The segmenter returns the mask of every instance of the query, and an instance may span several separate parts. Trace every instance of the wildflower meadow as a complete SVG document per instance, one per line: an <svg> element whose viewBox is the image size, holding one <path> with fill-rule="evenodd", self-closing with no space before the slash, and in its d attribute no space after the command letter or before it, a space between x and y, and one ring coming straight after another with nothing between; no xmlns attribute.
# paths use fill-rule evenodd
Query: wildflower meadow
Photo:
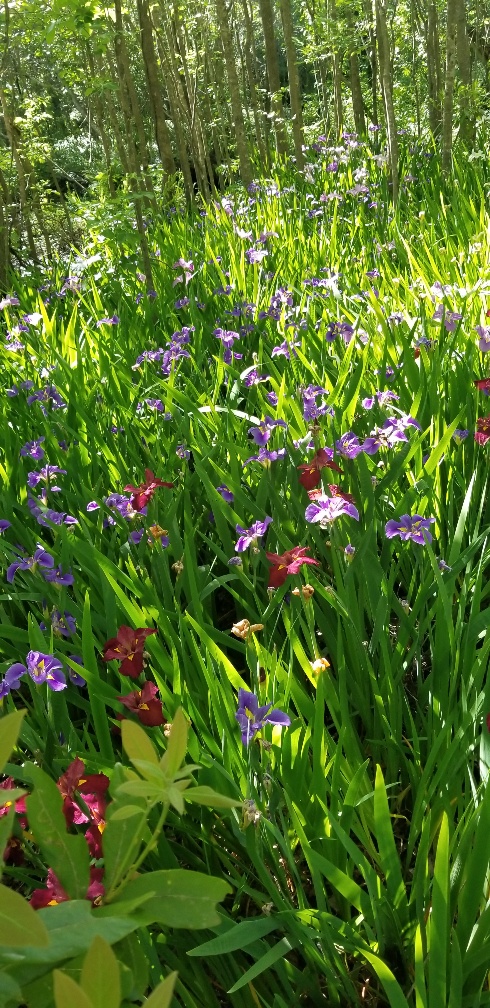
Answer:
<svg viewBox="0 0 490 1008"><path fill-rule="evenodd" d="M322 136L305 149L306 167L300 172L279 161L274 171L192 207L178 201L144 217L153 285L142 271L131 214L100 209L84 246L43 271L21 270L3 300L0 381L0 659L3 883L0 887L0 1005L4 1008L124 1008L144 1002L150 1008L262 1008L384 1006L395 1008L479 1008L490 1003L490 713L489 652L490 238L488 161L455 156L449 176L431 144L400 135L400 195L394 206L375 133L365 140L346 133L334 148Z"/></svg>

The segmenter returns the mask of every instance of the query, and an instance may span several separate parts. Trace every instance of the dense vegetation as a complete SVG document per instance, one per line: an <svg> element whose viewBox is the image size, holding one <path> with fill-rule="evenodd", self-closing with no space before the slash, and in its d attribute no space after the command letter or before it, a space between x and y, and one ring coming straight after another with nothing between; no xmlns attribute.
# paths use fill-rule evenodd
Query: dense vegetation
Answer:
<svg viewBox="0 0 490 1008"><path fill-rule="evenodd" d="M0 1008L189 1008L389 1005L393 1008L479 1008L490 1003L490 862L489 507L488 503L490 300L488 20L479 5L375 1L373 6L240 0L205 4L53 2L17 1L3 6L0 156L0 577L0 849L4 851L0 904Z"/></svg>

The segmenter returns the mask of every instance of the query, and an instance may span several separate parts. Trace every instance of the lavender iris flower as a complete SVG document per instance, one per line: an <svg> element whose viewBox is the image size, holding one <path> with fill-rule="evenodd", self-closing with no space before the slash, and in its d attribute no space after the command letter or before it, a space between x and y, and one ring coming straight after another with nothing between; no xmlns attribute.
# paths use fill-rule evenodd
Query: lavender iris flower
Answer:
<svg viewBox="0 0 490 1008"><path fill-rule="evenodd" d="M252 248L245 251L245 258L249 264L256 264L261 263L263 259L268 255L267 250L259 250Z"/></svg>
<svg viewBox="0 0 490 1008"><path fill-rule="evenodd" d="M66 611L62 614L59 610L54 609L50 616L51 624L55 635L59 637L68 637L76 633L76 622L74 618L70 613ZM40 629L44 631L47 627L45 622L40 623Z"/></svg>
<svg viewBox="0 0 490 1008"><path fill-rule="evenodd" d="M266 465L271 464L269 463L285 457L286 455L286 449L283 448L276 451L268 451L265 447L261 447L258 454L250 457L243 463L243 467L244 467L253 461L257 461Z"/></svg>
<svg viewBox="0 0 490 1008"><path fill-rule="evenodd" d="M62 586L71 586L74 582L74 578L71 572L63 574L60 565L52 570L48 570L43 576L46 581Z"/></svg>
<svg viewBox="0 0 490 1008"><path fill-rule="evenodd" d="M248 429L248 433L253 439L257 445L262 446L266 445L269 439L272 431L274 427L280 427L287 428L287 423L283 420L275 420L269 416L266 416L257 427L252 427Z"/></svg>
<svg viewBox="0 0 490 1008"><path fill-rule="evenodd" d="M490 326L484 327L479 325L474 328L479 337L479 341L478 345L481 352L490 352Z"/></svg>
<svg viewBox="0 0 490 1008"><path fill-rule="evenodd" d="M385 533L388 539L398 535L403 541L410 540L422 545L432 542L432 536L429 530L431 523L435 522L435 518L424 518L417 514L413 516L407 515L402 515L398 521L393 519L388 521L385 527Z"/></svg>
<svg viewBox="0 0 490 1008"><path fill-rule="evenodd" d="M265 723L287 727L292 723L287 714L279 710L271 710L272 703L259 707L257 695L240 688L238 694L238 708L235 717L240 726L243 745L247 745L262 728Z"/></svg>
<svg viewBox="0 0 490 1008"><path fill-rule="evenodd" d="M119 323L120 319L116 314L111 317L105 317L101 319L96 322L97 328L104 324L109 325L115 325Z"/></svg>
<svg viewBox="0 0 490 1008"><path fill-rule="evenodd" d="M463 429L456 429L453 433L453 438L459 446L469 435L469 430Z"/></svg>
<svg viewBox="0 0 490 1008"><path fill-rule="evenodd" d="M8 583L13 583L15 575L18 570L35 570L37 565L44 570L48 571L54 568L54 559L50 554L46 552L42 546L38 545L37 549L31 557L22 558L14 562L8 567L6 577Z"/></svg>
<svg viewBox="0 0 490 1008"><path fill-rule="evenodd" d="M264 536L270 523L272 522L272 518L267 515L263 521L256 521L249 529L245 529L237 524L235 529L239 533L239 537L234 550L239 553L244 552L250 545L255 545L258 537Z"/></svg>
<svg viewBox="0 0 490 1008"><path fill-rule="evenodd" d="M49 483L53 475L67 474L67 471L54 465L46 465L39 471L33 471L28 473L27 485L32 489L40 482L44 482ZM54 489L58 490L59 488L50 487L53 491Z"/></svg>
<svg viewBox="0 0 490 1008"><path fill-rule="evenodd" d="M26 667L20 663L16 663L7 669L3 680L0 686L0 699L4 698L14 689L18 689L20 686L20 680L27 672Z"/></svg>
<svg viewBox="0 0 490 1008"><path fill-rule="evenodd" d="M457 326L457 323L463 318L461 313L447 311L441 303L437 307L432 317L432 321L439 323L443 321L445 327L448 332L454 332Z"/></svg>
<svg viewBox="0 0 490 1008"><path fill-rule="evenodd" d="M335 442L335 447L338 453L343 457L347 459L353 459L357 457L357 455L363 451L363 447L360 445L358 437L352 432L347 432L346 434L342 435L340 439Z"/></svg>
<svg viewBox="0 0 490 1008"><path fill-rule="evenodd" d="M23 675L28 674L36 684L46 683L51 690L58 691L66 688L66 681L62 669L62 663L53 656L36 651L30 651L26 658L26 665L17 662L7 670L0 691L4 696L12 689L18 688Z"/></svg>
<svg viewBox="0 0 490 1008"><path fill-rule="evenodd" d="M80 674L76 672L71 668L67 667L68 674L71 682L76 686L80 687L84 687L86 685L86 681ZM83 667L83 661L79 656L75 655L70 655L69 658L75 663Z"/></svg>
<svg viewBox="0 0 490 1008"><path fill-rule="evenodd" d="M305 515L306 521L310 523L319 523L321 527L326 527L338 518L345 514L359 521L359 513L356 507L351 503L338 496L333 497L323 496L318 498L306 508Z"/></svg>
<svg viewBox="0 0 490 1008"><path fill-rule="evenodd" d="M261 382L268 381L270 377L269 375L261 375L255 367L244 377L244 383L246 387L250 387Z"/></svg>
<svg viewBox="0 0 490 1008"><path fill-rule="evenodd" d="M25 457L29 456L39 462L44 456L44 451L40 444L46 440L43 436L31 442L28 442L21 447L20 452L20 456Z"/></svg>
<svg viewBox="0 0 490 1008"><path fill-rule="evenodd" d="M221 485L216 488L217 492L221 495L222 499L229 503L233 503L234 499L234 494L228 489L226 485Z"/></svg>
<svg viewBox="0 0 490 1008"><path fill-rule="evenodd" d="M0 519L0 534L7 530L11 525L11 524L8 520L4 519Z"/></svg>

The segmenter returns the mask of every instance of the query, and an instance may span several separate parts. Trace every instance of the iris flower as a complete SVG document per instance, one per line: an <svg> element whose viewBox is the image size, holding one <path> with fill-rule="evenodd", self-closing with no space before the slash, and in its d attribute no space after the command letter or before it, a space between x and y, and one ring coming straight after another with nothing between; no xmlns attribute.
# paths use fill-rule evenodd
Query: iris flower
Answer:
<svg viewBox="0 0 490 1008"><path fill-rule="evenodd" d="M235 717L240 726L243 745L247 745L263 727L265 723L287 727L291 724L289 716L282 711L275 709L271 710L271 702L259 708L258 698L255 694L240 688L238 695L238 708Z"/></svg>

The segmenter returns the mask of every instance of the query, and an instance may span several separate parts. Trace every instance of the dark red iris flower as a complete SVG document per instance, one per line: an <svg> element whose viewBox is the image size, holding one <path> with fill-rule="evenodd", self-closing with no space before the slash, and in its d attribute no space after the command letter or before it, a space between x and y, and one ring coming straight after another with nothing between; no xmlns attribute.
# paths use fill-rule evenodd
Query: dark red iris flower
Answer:
<svg viewBox="0 0 490 1008"><path fill-rule="evenodd" d="M3 853L3 860L6 864L19 867L24 863L24 854L22 842L18 837L13 835L9 838ZM16 799L14 803L15 811L18 816L16 821L18 825L22 830L26 830L28 826L26 815L26 799L24 795L23 797ZM17 787L12 777L8 777L0 783L0 789L10 791ZM0 817L6 815L13 803L7 799L6 803L0 807Z"/></svg>
<svg viewBox="0 0 490 1008"><path fill-rule="evenodd" d="M124 706L135 714L143 725L153 727L166 723L163 714L162 703L156 696L158 690L155 684L147 681L143 685L141 690L133 691L127 695L118 697L118 698Z"/></svg>
<svg viewBox="0 0 490 1008"><path fill-rule="evenodd" d="M170 482L165 482L156 477L151 469L145 469L145 480L137 487L131 484L128 485L123 489L132 493L131 505L135 511L140 512L146 507L153 497L156 490L161 487L173 488L174 484Z"/></svg>
<svg viewBox="0 0 490 1008"><path fill-rule="evenodd" d="M270 553L265 553L270 565L268 588L275 588L280 587L285 581L288 575L298 573L302 565L306 564L320 566L319 561L304 555L309 551L309 547L301 547L297 546L281 555Z"/></svg>
<svg viewBox="0 0 490 1008"><path fill-rule="evenodd" d="M477 431L474 436L476 442L482 445L486 444L490 439L490 415L477 419Z"/></svg>
<svg viewBox="0 0 490 1008"><path fill-rule="evenodd" d="M121 662L119 671L123 674L135 679L140 675L143 669L143 654L145 641L148 636L156 633L156 629L142 628L134 629L123 625L118 629L116 638L112 638L104 644L103 657L105 661L117 660Z"/></svg>
<svg viewBox="0 0 490 1008"><path fill-rule="evenodd" d="M484 392L486 395L490 394L490 377L474 381L474 384L477 389Z"/></svg>
<svg viewBox="0 0 490 1008"><path fill-rule="evenodd" d="M77 757L58 780L57 786L64 800L63 805L63 812L68 827L89 824L84 834L92 856L98 858L102 856L102 835L105 825L105 813L107 802L107 793L109 785L109 778L104 774L85 774L84 762ZM75 799L75 791L80 795L81 801Z"/></svg>
<svg viewBox="0 0 490 1008"><path fill-rule="evenodd" d="M321 479L320 471L324 468L329 468L343 475L343 472L337 464L330 459L327 450L323 448L318 450L308 463L304 463L297 467L301 471L300 482L308 491L320 485Z"/></svg>
<svg viewBox="0 0 490 1008"><path fill-rule="evenodd" d="M30 904L35 909L40 909L49 906L54 906L58 904L69 900L70 898L62 886L57 877L51 869L49 868L46 883L46 888L34 890L31 897ZM90 882L85 899L90 900L93 905L98 905L104 893L103 877L104 869L90 866Z"/></svg>

